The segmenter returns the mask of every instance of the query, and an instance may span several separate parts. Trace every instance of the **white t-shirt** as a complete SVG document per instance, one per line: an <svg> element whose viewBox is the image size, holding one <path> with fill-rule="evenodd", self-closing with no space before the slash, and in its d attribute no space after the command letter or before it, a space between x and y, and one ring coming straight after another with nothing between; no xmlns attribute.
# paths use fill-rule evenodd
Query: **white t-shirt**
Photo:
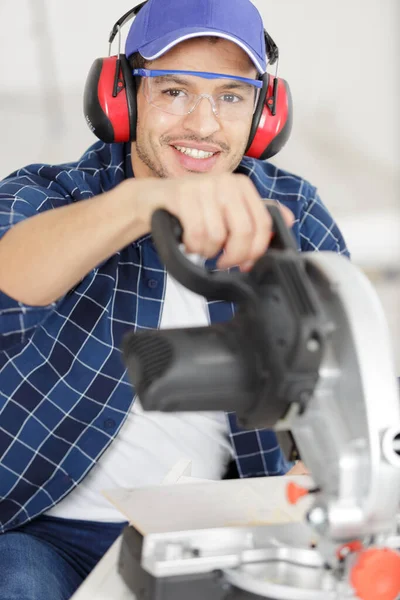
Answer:
<svg viewBox="0 0 400 600"><path fill-rule="evenodd" d="M117 522L125 520L122 514L105 499L100 491L120 487L130 488L160 484L170 469L183 457L192 460L192 476L217 480L222 477L232 456L232 449L228 437L228 424L226 414L217 412L185 413L164 413L143 411L137 398L131 410L116 438L89 473L79 485L54 507L47 511L47 515L61 518L78 519L106 522ZM206 300L183 287L168 274L161 323L161 328L174 327L201 326L208 325L209 320Z"/></svg>

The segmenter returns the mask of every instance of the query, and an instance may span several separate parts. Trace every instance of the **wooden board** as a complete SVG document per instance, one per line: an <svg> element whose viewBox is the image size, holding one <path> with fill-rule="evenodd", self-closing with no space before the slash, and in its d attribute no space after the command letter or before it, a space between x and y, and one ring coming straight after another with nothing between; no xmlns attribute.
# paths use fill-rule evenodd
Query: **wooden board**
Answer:
<svg viewBox="0 0 400 600"><path fill-rule="evenodd" d="M269 477L237 480L207 481L198 482L191 478L183 478L187 483L180 485L176 483L137 489L116 489L103 492L105 496L127 519L139 531L143 534L161 532L220 527L299 522L312 501L310 497L303 498L294 507L287 502L285 492L288 481L294 481L306 487L312 487L312 480L307 476L288 476L286 477Z"/></svg>

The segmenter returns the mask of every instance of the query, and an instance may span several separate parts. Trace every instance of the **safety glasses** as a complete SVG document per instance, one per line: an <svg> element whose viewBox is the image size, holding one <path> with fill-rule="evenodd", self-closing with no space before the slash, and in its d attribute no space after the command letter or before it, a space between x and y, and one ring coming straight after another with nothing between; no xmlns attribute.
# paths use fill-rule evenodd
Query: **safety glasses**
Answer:
<svg viewBox="0 0 400 600"><path fill-rule="evenodd" d="M134 69L132 74L143 78L143 92L148 103L166 113L178 116L188 115L194 111L203 98L207 99L211 104L214 115L222 120L237 121L254 115L263 81L222 74L194 71ZM204 79L216 81L216 86L212 94L197 92L201 88Z"/></svg>

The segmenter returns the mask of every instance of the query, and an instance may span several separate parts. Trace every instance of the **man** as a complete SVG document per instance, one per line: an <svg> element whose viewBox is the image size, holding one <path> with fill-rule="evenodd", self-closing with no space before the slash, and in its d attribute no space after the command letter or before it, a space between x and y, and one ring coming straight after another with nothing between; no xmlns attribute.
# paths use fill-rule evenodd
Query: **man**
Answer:
<svg viewBox="0 0 400 600"><path fill-rule="evenodd" d="M147 29L134 21L127 38L127 56L151 71L138 84L136 141L129 143L95 143L78 162L62 165L30 165L13 174L0 183L0 495L0 599L58 600L69 598L123 528L123 517L101 496L101 490L121 485L127 487L159 483L174 463L182 456L192 458L194 476L221 479L233 458L242 477L284 474L289 468L271 431L240 432L232 415L213 413L164 415L143 412L126 376L120 353L121 338L128 330L171 326L202 325L232 318L232 307L222 302L210 302L187 291L165 273L149 234L152 212L163 207L179 218L183 226L185 250L200 262L204 256L208 267L226 269L237 265L247 271L267 249L272 226L262 198L277 200L287 223L292 225L300 250L330 250L347 253L341 234L310 184L267 163L244 157L254 110L256 92L251 86L267 70L261 17L248 0L234 0L234 9L225 17L226 0L185 0L183 13L181 0L151 0L139 13ZM176 71L211 73L211 78L193 75L183 76ZM155 70L165 70L176 75L152 78ZM169 29L167 37L153 35L160 27ZM146 49L150 43L154 54L145 61ZM236 33L245 21L242 38Z"/></svg>

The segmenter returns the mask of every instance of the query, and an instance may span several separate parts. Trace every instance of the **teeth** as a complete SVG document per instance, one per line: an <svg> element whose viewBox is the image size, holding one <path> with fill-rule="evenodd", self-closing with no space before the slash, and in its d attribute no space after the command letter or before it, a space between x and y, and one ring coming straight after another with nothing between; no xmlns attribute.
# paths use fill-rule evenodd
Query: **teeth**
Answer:
<svg viewBox="0 0 400 600"><path fill-rule="evenodd" d="M205 159L209 158L215 154L212 152L207 152L202 150L178 146L174 146L177 150L193 158L200 159Z"/></svg>

